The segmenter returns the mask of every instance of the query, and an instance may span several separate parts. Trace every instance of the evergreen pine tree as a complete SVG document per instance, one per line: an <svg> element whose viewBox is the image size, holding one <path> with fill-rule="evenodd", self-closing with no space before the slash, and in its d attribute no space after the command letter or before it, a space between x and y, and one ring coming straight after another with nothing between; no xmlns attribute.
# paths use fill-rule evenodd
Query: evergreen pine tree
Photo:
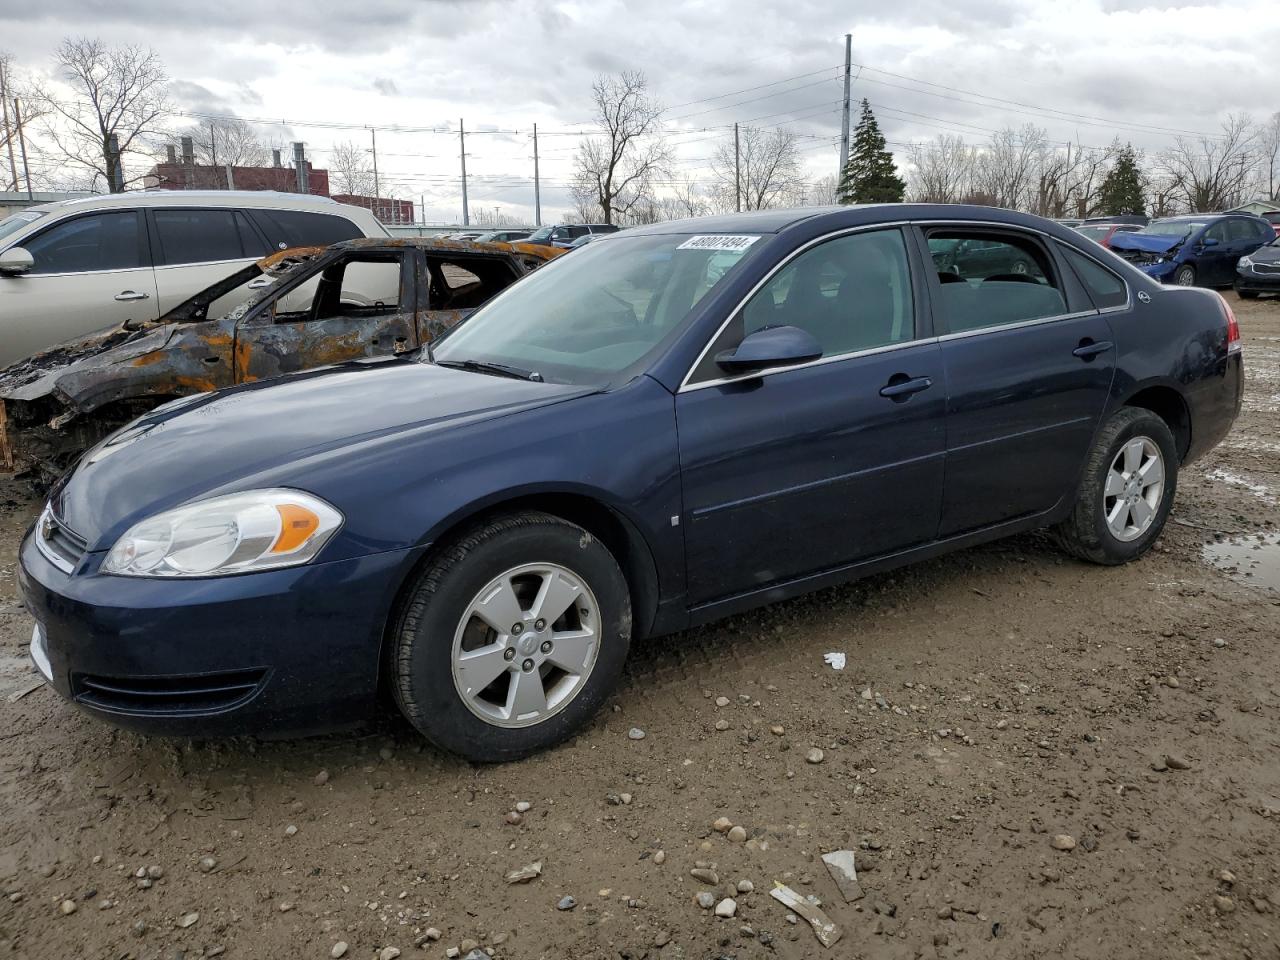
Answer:
<svg viewBox="0 0 1280 960"><path fill-rule="evenodd" d="M861 101L861 114L855 129L849 158L842 173L837 195L840 204L900 202L904 199L905 182L897 175L892 153L885 149L886 142L867 100Z"/></svg>
<svg viewBox="0 0 1280 960"><path fill-rule="evenodd" d="M1118 153L1114 164L1101 185L1099 199L1102 213L1109 216L1133 214L1145 215L1142 177L1136 154L1131 145L1126 144Z"/></svg>

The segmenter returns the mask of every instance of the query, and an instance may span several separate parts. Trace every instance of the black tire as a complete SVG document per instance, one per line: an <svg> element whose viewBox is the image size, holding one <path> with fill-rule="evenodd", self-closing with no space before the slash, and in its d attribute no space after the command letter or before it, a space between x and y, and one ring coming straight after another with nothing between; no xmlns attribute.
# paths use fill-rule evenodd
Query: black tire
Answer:
<svg viewBox="0 0 1280 960"><path fill-rule="evenodd" d="M581 728L597 711L616 686L628 654L632 619L629 587L616 561L604 544L579 526L546 513L524 512L489 519L443 547L408 590L390 644L391 687L400 711L422 735L439 747L475 762L498 762L518 759L562 742ZM587 584L599 607L600 637L594 665L573 698L556 713L530 727L504 727L488 722L470 710L454 684L452 665L454 639L460 620L475 597L493 578L526 562L561 565Z"/></svg>
<svg viewBox="0 0 1280 960"><path fill-rule="evenodd" d="M1252 291L1243 289L1242 290L1238 284L1235 287L1236 294L1242 299L1247 299L1249 300L1256 299L1259 295L1257 291Z"/></svg>
<svg viewBox="0 0 1280 960"><path fill-rule="evenodd" d="M1055 528L1056 538L1065 550L1078 558L1103 565L1118 565L1134 560L1146 552L1160 535L1167 520L1176 492L1179 459L1173 435L1165 421L1149 410L1126 406L1118 411L1103 426L1099 432L1084 469L1072 514ZM1165 468L1163 493L1153 521L1144 534L1126 542L1114 535L1107 524L1104 505L1106 480L1111 465L1127 442L1138 437L1147 437L1159 447Z"/></svg>
<svg viewBox="0 0 1280 960"><path fill-rule="evenodd" d="M1197 274L1196 268L1190 264L1185 264L1177 268L1171 280L1172 284L1178 286L1193 286L1196 284Z"/></svg>

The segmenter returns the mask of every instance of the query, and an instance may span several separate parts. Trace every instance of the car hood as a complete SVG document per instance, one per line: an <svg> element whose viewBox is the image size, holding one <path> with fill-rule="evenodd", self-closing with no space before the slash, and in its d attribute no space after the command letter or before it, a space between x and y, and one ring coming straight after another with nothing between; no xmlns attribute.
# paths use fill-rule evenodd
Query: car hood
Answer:
<svg viewBox="0 0 1280 960"><path fill-rule="evenodd" d="M1175 237L1131 232L1132 233L1114 233L1108 241L1112 250L1133 250L1154 253L1161 253L1169 251L1182 242L1186 236Z"/></svg>
<svg viewBox="0 0 1280 960"><path fill-rule="evenodd" d="M357 470L360 444L393 441L400 435L454 428L591 393L595 388L525 381L448 369L411 360L357 361L276 380L187 397L160 407L86 453L74 471L52 491L56 516L94 549L106 549L128 523L196 498L258 486L266 476L273 485L289 485L288 477L305 476L309 465L342 456Z"/></svg>
<svg viewBox="0 0 1280 960"><path fill-rule="evenodd" d="M1268 245L1259 248L1248 255L1254 262L1273 263L1280 263L1280 247L1276 246Z"/></svg>

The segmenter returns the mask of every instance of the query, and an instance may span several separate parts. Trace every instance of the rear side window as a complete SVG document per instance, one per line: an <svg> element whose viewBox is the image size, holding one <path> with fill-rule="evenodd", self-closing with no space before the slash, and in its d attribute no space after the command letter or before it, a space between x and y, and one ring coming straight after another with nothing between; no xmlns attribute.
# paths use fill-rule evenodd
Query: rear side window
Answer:
<svg viewBox="0 0 1280 960"><path fill-rule="evenodd" d="M1123 306L1128 302L1128 293L1123 280L1111 271L1095 261L1064 245L1060 245L1059 249L1088 292L1095 306L1099 309Z"/></svg>
<svg viewBox="0 0 1280 960"><path fill-rule="evenodd" d="M1032 237L1009 233L987 234L974 231L933 230L928 234L928 245L940 286L936 294L950 333L961 333L1061 315L1067 312L1065 296L1045 249Z"/></svg>
<svg viewBox="0 0 1280 960"><path fill-rule="evenodd" d="M363 232L351 221L341 216L300 211L264 210L252 210L251 214L262 228L273 248L280 249L296 246L324 246L364 236Z"/></svg>
<svg viewBox="0 0 1280 960"><path fill-rule="evenodd" d="M135 210L87 215L58 223L22 244L35 261L30 274L54 274L131 269L143 266L140 250L139 215Z"/></svg>
<svg viewBox="0 0 1280 960"><path fill-rule="evenodd" d="M247 223L232 210L167 209L153 212L160 255L160 263L170 265L226 261L261 255L261 242L256 240L247 248L245 242L252 233Z"/></svg>

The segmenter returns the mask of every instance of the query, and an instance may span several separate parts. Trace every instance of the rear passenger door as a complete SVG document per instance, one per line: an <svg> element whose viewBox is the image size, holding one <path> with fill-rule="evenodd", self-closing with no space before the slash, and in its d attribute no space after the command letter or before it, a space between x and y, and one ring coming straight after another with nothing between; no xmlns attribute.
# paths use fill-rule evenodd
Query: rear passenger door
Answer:
<svg viewBox="0 0 1280 960"><path fill-rule="evenodd" d="M264 241L242 212L228 208L181 208L155 209L148 212L151 223L151 235L160 313L165 313L200 291L264 256L267 251ZM208 316L216 318L225 314L251 291L240 290L210 306Z"/></svg>
<svg viewBox="0 0 1280 960"><path fill-rule="evenodd" d="M1115 349L1108 320L1093 307L1081 284L1037 235L1016 230L924 226L922 236L931 249L947 248L958 240L981 240L990 260L1024 265L1022 270L988 274L985 265L974 275L967 275L960 260L958 272L935 273L929 280L934 320L939 329L947 398L947 458L940 535L947 537L1046 512L1074 491L1079 473L1107 399L1114 370Z"/></svg>

